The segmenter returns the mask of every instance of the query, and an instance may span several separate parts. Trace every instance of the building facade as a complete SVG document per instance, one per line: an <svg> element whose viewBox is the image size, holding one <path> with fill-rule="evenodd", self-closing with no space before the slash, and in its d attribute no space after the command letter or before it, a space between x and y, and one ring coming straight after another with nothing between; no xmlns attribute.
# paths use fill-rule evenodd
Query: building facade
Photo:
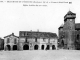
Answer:
<svg viewBox="0 0 80 60"><path fill-rule="evenodd" d="M0 50L4 50L4 39L0 38Z"/></svg>
<svg viewBox="0 0 80 60"><path fill-rule="evenodd" d="M18 43L19 37L14 35L14 33L13 33L9 35L4 37L4 50L18 50Z"/></svg>
<svg viewBox="0 0 80 60"><path fill-rule="evenodd" d="M64 16L64 24L59 27L58 29L59 35L59 41L58 39L59 45L58 44L59 48L68 49L74 50L75 49L79 50L80 48L80 23L75 23L76 14L70 11Z"/></svg>
<svg viewBox="0 0 80 60"><path fill-rule="evenodd" d="M55 33L45 32L41 32L37 31L39 32L31 31L20 31L19 34L19 50L44 50L57 49L57 35Z"/></svg>

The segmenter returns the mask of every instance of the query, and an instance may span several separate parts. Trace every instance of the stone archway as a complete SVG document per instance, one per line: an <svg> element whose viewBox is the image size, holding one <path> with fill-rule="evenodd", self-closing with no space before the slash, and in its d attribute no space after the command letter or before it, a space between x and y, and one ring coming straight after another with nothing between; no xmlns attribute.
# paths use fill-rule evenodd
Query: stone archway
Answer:
<svg viewBox="0 0 80 60"><path fill-rule="evenodd" d="M47 45L46 50L49 50L50 49L50 45Z"/></svg>
<svg viewBox="0 0 80 60"><path fill-rule="evenodd" d="M56 49L54 44L53 46L52 44L52 50Z"/></svg>
<svg viewBox="0 0 80 60"><path fill-rule="evenodd" d="M34 48L34 50L38 50L38 45L35 45Z"/></svg>
<svg viewBox="0 0 80 60"><path fill-rule="evenodd" d="M13 50L17 50L17 45L13 45Z"/></svg>
<svg viewBox="0 0 80 60"><path fill-rule="evenodd" d="M29 50L29 46L30 45L26 44L23 46L23 50Z"/></svg>
<svg viewBox="0 0 80 60"><path fill-rule="evenodd" d="M6 45L6 50L11 50L11 46L10 45Z"/></svg>
<svg viewBox="0 0 80 60"><path fill-rule="evenodd" d="M42 44L41 49L44 50L44 45L43 46Z"/></svg>

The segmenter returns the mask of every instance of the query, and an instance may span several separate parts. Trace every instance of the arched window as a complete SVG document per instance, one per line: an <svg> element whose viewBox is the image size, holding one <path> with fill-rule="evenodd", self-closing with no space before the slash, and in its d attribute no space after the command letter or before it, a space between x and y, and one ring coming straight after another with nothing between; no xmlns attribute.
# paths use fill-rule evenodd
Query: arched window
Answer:
<svg viewBox="0 0 80 60"><path fill-rule="evenodd" d="M38 45L35 45L34 48L36 50L38 50Z"/></svg>
<svg viewBox="0 0 80 60"><path fill-rule="evenodd" d="M52 50L56 49L54 44L53 46L52 44Z"/></svg>
<svg viewBox="0 0 80 60"><path fill-rule="evenodd" d="M11 46L10 45L6 45L6 50L11 50Z"/></svg>
<svg viewBox="0 0 80 60"><path fill-rule="evenodd" d="M49 50L50 49L50 45L47 45L46 50Z"/></svg>
<svg viewBox="0 0 80 60"><path fill-rule="evenodd" d="M25 44L23 47L23 50L29 50L29 45Z"/></svg>
<svg viewBox="0 0 80 60"><path fill-rule="evenodd" d="M44 45L43 46L42 44L41 49L44 50Z"/></svg>
<svg viewBox="0 0 80 60"><path fill-rule="evenodd" d="M17 45L13 45L13 50L17 50Z"/></svg>

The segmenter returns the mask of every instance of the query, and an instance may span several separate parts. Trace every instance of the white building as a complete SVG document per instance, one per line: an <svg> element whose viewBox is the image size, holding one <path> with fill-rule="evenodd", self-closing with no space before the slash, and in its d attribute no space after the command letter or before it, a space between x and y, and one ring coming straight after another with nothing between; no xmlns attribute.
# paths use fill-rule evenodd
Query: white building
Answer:
<svg viewBox="0 0 80 60"><path fill-rule="evenodd" d="M9 35L4 37L4 50L18 50L18 43L19 37L14 35L14 33L13 33Z"/></svg>

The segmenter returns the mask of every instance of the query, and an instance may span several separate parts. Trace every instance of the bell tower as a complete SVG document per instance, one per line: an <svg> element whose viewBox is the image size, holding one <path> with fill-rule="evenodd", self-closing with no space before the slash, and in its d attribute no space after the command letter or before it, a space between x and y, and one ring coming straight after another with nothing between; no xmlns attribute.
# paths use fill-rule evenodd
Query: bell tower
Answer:
<svg viewBox="0 0 80 60"><path fill-rule="evenodd" d="M76 14L71 12L72 11L68 11L68 12L64 17L64 24L68 25L67 26L66 29L69 30L75 30L75 22Z"/></svg>
<svg viewBox="0 0 80 60"><path fill-rule="evenodd" d="M75 49L75 22L76 14L70 11L68 11L68 12L64 17L64 29L66 33L65 35L68 37L66 39L67 43L67 49Z"/></svg>

